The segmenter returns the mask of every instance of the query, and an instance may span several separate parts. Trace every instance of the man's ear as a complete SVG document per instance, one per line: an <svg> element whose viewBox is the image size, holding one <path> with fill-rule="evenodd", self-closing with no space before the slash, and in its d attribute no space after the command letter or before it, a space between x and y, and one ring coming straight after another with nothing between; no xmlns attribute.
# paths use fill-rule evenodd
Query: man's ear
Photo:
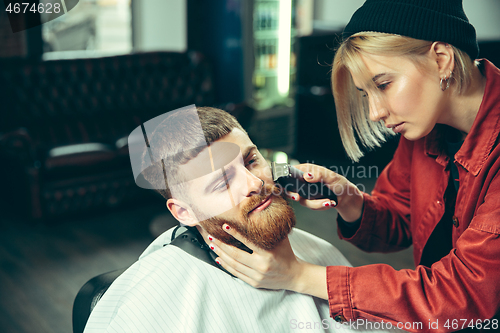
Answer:
<svg viewBox="0 0 500 333"><path fill-rule="evenodd" d="M441 78L449 77L451 72L453 72L455 64L455 54L452 47L449 44L441 42L434 42L431 47L431 54L437 65L438 70Z"/></svg>
<svg viewBox="0 0 500 333"><path fill-rule="evenodd" d="M190 226L194 226L198 224L198 221L192 210L188 204L180 200L174 199L167 199L166 205L169 210L174 217L182 224Z"/></svg>

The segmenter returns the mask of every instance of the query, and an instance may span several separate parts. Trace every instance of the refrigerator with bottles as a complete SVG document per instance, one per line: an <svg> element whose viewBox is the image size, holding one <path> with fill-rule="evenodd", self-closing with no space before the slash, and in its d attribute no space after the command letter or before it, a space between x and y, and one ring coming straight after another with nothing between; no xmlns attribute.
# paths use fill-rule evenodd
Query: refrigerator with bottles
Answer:
<svg viewBox="0 0 500 333"><path fill-rule="evenodd" d="M256 110L252 124L248 130L252 139L258 146L293 153L295 148L296 124L294 101L296 66L296 59L294 49L295 38L297 34L297 4L308 0L220 0L216 1L188 0L188 48L199 50L207 56L213 65L216 96L217 103L232 103L246 102Z"/></svg>

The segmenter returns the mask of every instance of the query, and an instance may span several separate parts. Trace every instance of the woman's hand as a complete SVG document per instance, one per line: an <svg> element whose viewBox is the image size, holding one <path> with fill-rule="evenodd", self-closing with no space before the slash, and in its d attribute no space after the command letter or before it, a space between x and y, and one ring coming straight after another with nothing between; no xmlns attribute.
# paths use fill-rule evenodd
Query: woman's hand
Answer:
<svg viewBox="0 0 500 333"><path fill-rule="evenodd" d="M363 199L362 192L352 183L342 176L324 167L308 163L294 166L296 168L304 172L304 178L307 182L312 183L320 182L326 185L337 197L337 202L330 201L329 199L320 199L310 200L300 197L299 193L288 192L287 194L292 200L300 202L300 204L314 210L324 210L335 207L346 222L356 221L362 215Z"/></svg>
<svg viewBox="0 0 500 333"><path fill-rule="evenodd" d="M273 289L282 289L295 291L300 293L304 293L327 299L326 278L326 267L313 265L297 258L294 253L287 237L274 249L269 251L260 248L251 243L242 235L232 228L227 229L228 226L224 223L223 230L228 233L251 249L254 253L250 254L233 246L224 243L210 236L211 241L210 248L218 255L217 262L233 275L256 288Z"/></svg>

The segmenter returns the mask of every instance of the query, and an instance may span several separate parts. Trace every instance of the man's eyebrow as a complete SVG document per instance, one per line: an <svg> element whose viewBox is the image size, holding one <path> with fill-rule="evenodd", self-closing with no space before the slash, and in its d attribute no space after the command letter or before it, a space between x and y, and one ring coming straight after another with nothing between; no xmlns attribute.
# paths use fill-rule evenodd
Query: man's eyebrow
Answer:
<svg viewBox="0 0 500 333"><path fill-rule="evenodd" d="M388 73L383 72L385 73L382 73L375 75L372 79L373 82L375 82L381 77L387 74ZM356 89L362 92L364 92L364 90L356 86Z"/></svg>
<svg viewBox="0 0 500 333"><path fill-rule="evenodd" d="M253 146L249 146L246 148L245 149L242 155L243 155L243 159L246 160L252 151L256 150L257 148L257 146L255 145L251 145Z"/></svg>

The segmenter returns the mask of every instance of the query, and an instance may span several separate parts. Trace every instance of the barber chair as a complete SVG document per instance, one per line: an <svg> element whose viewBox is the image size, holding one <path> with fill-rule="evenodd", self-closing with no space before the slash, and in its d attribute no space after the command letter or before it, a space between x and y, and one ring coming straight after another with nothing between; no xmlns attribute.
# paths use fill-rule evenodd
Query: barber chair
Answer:
<svg viewBox="0 0 500 333"><path fill-rule="evenodd" d="M72 317L73 317L73 333L83 333L86 324L91 313L101 298L111 285L128 267L127 268L116 270L99 275L89 280L79 291L74 301ZM169 245L178 247L192 256L224 271L229 274L223 267L215 263L216 254L211 252L196 228L187 226L185 231L175 236L180 227L173 231L172 240Z"/></svg>
<svg viewBox="0 0 500 333"><path fill-rule="evenodd" d="M74 301L72 317L73 319L73 333L83 333L85 326L92 311L101 298L116 278L122 274L127 269L124 268L105 273L97 276L89 280L79 291Z"/></svg>

